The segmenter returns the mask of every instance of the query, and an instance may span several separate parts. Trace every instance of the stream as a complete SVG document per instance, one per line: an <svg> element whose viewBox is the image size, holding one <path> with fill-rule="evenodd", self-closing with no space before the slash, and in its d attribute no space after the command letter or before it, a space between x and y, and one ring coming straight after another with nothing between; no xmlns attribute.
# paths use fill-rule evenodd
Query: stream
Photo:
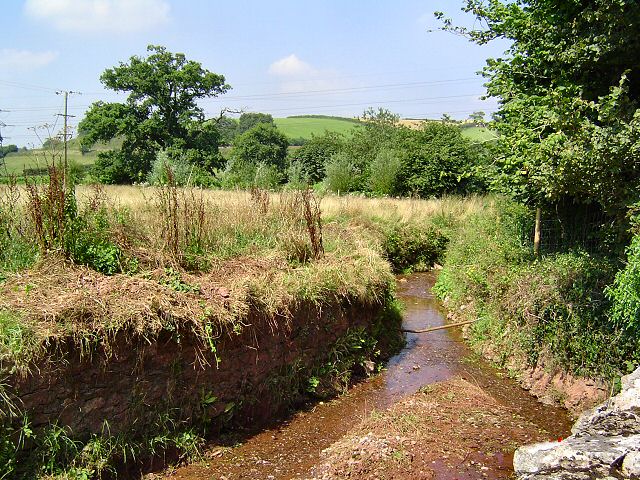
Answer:
<svg viewBox="0 0 640 480"><path fill-rule="evenodd" d="M375 409L383 409L406 396L413 394L422 386L459 376L479 386L498 401L555 437L564 437L571 428L566 411L539 403L514 381L479 358L463 343L459 328L421 334L407 333L405 349L390 359L383 373L352 387L347 394L329 402L321 402L293 414L275 426L243 440L241 444L210 447L205 461L178 469L171 474L171 478L195 480L270 479L304 479L311 467L319 462L321 451L337 441ZM404 303L403 327L410 329L418 329L445 324L445 315L440 305L431 292L436 277L432 272L398 276L397 296ZM506 455L498 460L498 469L505 473L511 471L511 458ZM506 478L504 474L494 478Z"/></svg>

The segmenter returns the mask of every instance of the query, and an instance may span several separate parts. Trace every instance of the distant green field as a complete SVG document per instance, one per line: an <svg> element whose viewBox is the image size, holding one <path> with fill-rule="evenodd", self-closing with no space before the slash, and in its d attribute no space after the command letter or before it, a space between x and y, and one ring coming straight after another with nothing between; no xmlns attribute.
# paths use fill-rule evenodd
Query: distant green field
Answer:
<svg viewBox="0 0 640 480"><path fill-rule="evenodd" d="M25 151L21 150L7 155L4 160L5 164L0 166L0 178L8 173L13 175L22 176L25 172L29 175L37 175L46 172L47 165L50 165L53 161L57 162L63 160L63 147L60 145L54 148L48 148L33 149ZM67 159L70 164L74 164L86 168L94 164L97 158L98 152L111 149L116 148L121 144L121 140L114 140L106 144L97 144L87 153L83 155L80 151L79 144L76 139L72 139L68 145Z"/></svg>
<svg viewBox="0 0 640 480"><path fill-rule="evenodd" d="M484 127L477 127L462 128L462 135L467 138L473 142L483 142L493 140L497 138L497 134L495 132Z"/></svg>
<svg viewBox="0 0 640 480"><path fill-rule="evenodd" d="M41 149L34 149L24 152L22 151L10 154L5 157L6 173L13 174L20 176L25 171L32 175L40 173L55 159L56 162L64 158L60 152L53 155L48 151ZM87 154L83 155L77 150L68 150L68 162L77 164L83 166L93 165L97 157L97 152L93 151ZM0 170L0 176L6 174L4 165Z"/></svg>
<svg viewBox="0 0 640 480"><path fill-rule="evenodd" d="M278 128L290 138L310 138L312 134L320 135L327 131L331 131L346 134L350 133L358 124L358 122L347 118L342 119L338 117L332 117L310 116L308 117L298 117L276 118L274 120Z"/></svg>

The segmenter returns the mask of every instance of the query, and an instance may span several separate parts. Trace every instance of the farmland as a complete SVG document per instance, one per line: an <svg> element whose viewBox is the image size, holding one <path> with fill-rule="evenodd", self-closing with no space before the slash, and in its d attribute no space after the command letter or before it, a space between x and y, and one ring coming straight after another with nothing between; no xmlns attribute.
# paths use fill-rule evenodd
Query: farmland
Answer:
<svg viewBox="0 0 640 480"><path fill-rule="evenodd" d="M353 128L357 126L359 122L355 119L335 117L313 116L293 116L291 117L274 119L276 126L286 135L290 138L303 138L307 139L314 135L320 135L327 131L335 132L343 134L348 134L352 132Z"/></svg>

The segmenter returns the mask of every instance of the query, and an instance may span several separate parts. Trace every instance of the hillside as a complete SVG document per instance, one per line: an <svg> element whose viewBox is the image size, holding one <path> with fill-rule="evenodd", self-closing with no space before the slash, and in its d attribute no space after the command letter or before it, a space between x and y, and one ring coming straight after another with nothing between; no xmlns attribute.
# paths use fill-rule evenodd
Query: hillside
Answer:
<svg viewBox="0 0 640 480"><path fill-rule="evenodd" d="M348 134L360 123L357 120L349 118L310 115L308 116L294 116L283 118L275 118L274 120L278 128L290 138L310 138L312 134L316 135L320 135L327 131L334 131L339 133Z"/></svg>

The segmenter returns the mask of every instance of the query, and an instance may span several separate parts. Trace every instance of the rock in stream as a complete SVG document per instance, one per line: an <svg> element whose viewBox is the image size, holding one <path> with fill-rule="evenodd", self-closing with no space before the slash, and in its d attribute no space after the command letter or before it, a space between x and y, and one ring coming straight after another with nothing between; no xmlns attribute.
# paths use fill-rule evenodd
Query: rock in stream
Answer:
<svg viewBox="0 0 640 480"><path fill-rule="evenodd" d="M596 407L583 413L572 428L572 435L560 442L548 442L525 446L518 449L514 456L514 469L519 480L579 480L602 479L640 479L640 367L632 373L622 378L622 389L620 393Z"/></svg>

